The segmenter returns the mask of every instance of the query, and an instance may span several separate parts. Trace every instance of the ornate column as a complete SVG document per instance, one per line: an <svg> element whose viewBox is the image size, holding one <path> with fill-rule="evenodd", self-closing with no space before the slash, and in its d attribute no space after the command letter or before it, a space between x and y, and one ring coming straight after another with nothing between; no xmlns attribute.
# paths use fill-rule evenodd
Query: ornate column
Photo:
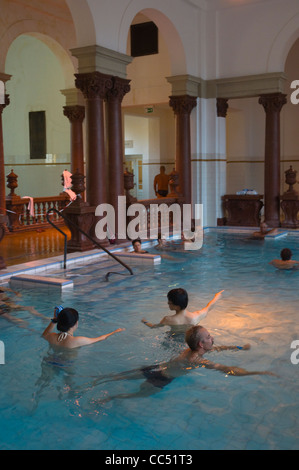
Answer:
<svg viewBox="0 0 299 470"><path fill-rule="evenodd" d="M9 105L10 101L9 99L9 95L5 95L4 103L0 104L0 243L6 231L6 226L5 222L6 216L6 209L5 188L5 181L4 158L3 136L2 117L2 113L4 108ZM4 263L3 257L0 256L0 269L6 268L5 261Z"/></svg>
<svg viewBox="0 0 299 470"><path fill-rule="evenodd" d="M69 119L71 126L71 173L74 174L78 170L80 174L84 174L84 162L83 139L83 121L85 117L85 106L75 105L73 106L64 106L64 115Z"/></svg>
<svg viewBox="0 0 299 470"><path fill-rule="evenodd" d="M264 194L265 222L271 227L278 227L280 224L280 112L283 105L287 102L285 94L279 93L272 93L270 94L265 94L260 96L259 100L259 104L262 104L266 113L265 155L264 178Z"/></svg>
<svg viewBox="0 0 299 470"><path fill-rule="evenodd" d="M118 196L124 196L124 178L123 157L124 151L123 138L122 123L121 104L124 97L130 90L130 80L117 77L113 77L113 87L107 93L107 120L108 142L108 179L109 183L108 192L108 202L113 206L115 211L116 229L115 237L118 239L118 229L117 225L118 217Z"/></svg>
<svg viewBox="0 0 299 470"><path fill-rule="evenodd" d="M92 241L76 228L78 227L87 234L93 236L92 230L95 220L95 207L91 206L88 202L84 202L81 196L85 190L85 186L84 182L85 176L78 171L77 171L71 176L72 184L72 189L77 196L76 200L68 207L64 211L65 214L70 221L70 224L67 220L66 223L71 233L71 238L67 243L67 249L68 253L79 251L82 252L92 250L95 246Z"/></svg>
<svg viewBox="0 0 299 470"><path fill-rule="evenodd" d="M104 108L103 103L108 90L112 88L112 81L110 76L97 72L85 73L75 74L76 79L75 82L76 87L82 91L86 101L86 111L87 127L86 131L87 137L86 174L87 181L86 190L87 201L93 206L98 206L99 204L107 202L106 189L106 174L105 151L104 122Z"/></svg>
<svg viewBox="0 0 299 470"><path fill-rule="evenodd" d="M2 118L2 113L5 107L9 105L10 104L9 95L5 94L5 103L0 104L0 215L4 215L5 217L6 213L5 208L6 208L5 201L5 185L6 179L5 180L4 158L3 135Z"/></svg>
<svg viewBox="0 0 299 470"><path fill-rule="evenodd" d="M181 96L170 96L170 105L173 109L176 117L176 170L180 176L180 185L179 192L183 195L186 204L191 204L192 200L191 169L191 148L190 125L190 116L192 109L196 106L197 102L196 97L187 95Z"/></svg>

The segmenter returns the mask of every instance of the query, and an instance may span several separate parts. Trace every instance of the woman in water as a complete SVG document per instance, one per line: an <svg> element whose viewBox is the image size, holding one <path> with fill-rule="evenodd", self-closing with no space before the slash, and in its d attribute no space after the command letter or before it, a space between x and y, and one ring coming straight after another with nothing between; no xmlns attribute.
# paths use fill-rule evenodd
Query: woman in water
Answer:
<svg viewBox="0 0 299 470"><path fill-rule="evenodd" d="M97 342L105 340L108 337L116 333L124 330L124 328L119 328L110 333L93 338L89 338L81 336L73 336L78 327L79 314L74 308L62 308L56 307L54 311L54 317L41 336L48 341L51 346L72 349L83 346L93 344ZM52 332L56 324L57 326L58 333Z"/></svg>

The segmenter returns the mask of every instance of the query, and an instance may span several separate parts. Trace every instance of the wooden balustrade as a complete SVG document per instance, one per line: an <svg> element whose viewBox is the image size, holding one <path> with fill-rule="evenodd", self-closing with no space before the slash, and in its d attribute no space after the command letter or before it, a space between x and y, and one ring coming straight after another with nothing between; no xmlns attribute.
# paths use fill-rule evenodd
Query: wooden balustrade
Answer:
<svg viewBox="0 0 299 470"><path fill-rule="evenodd" d="M144 239L151 237L150 230L151 229L153 230L158 229L158 233L161 234L161 230L163 233L163 227L161 227L161 212L159 211L157 215L156 221L156 225L150 220L151 214L155 217L154 212L158 209L160 205L165 204L170 208L172 205L176 204L180 206L181 222L182 224L183 211L183 207L184 199L181 197L164 197L162 198L158 198L139 200L134 202L134 204L142 204L145 208L146 216L146 221L142 221L145 226L147 223L147 235L144 236ZM172 233L173 225L173 213L169 210L169 216L166 221L167 225L165 228L169 231L169 235ZM134 215L132 215L127 217L127 225L134 219Z"/></svg>
<svg viewBox="0 0 299 470"><path fill-rule="evenodd" d="M8 227L10 232L32 230L49 226L46 216L48 210L53 207L59 211L65 208L69 203L69 197L66 193L58 196L44 197L39 197L33 198L34 211L32 213L29 209L30 198L21 198L15 195L12 197L6 197L6 207L8 219ZM53 222L58 225L63 225L64 223L63 219L59 217L55 212L50 217Z"/></svg>

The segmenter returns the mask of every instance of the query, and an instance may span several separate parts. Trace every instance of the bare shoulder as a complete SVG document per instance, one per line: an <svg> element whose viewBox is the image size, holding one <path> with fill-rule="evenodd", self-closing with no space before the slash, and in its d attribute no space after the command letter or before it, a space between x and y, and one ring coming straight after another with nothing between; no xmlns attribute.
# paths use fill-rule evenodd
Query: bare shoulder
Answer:
<svg viewBox="0 0 299 470"><path fill-rule="evenodd" d="M166 316L163 318L162 319L160 323L164 325L172 325L176 324L176 323L173 318L173 316Z"/></svg>

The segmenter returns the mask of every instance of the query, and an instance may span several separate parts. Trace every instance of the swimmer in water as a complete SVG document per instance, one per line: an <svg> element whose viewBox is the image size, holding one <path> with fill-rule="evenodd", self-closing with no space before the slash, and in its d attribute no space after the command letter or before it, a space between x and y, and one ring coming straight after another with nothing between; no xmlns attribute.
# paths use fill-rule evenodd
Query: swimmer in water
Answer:
<svg viewBox="0 0 299 470"><path fill-rule="evenodd" d="M69 308L63 308L59 313L55 307L54 313L54 317L41 336L52 346L60 348L73 349L83 346L90 345L103 340L116 333L124 331L124 328L119 328L110 333L99 336L100 337L91 338L80 336L75 337L74 334L78 327L79 314L75 309ZM54 333L53 330L57 324L58 333Z"/></svg>
<svg viewBox="0 0 299 470"><path fill-rule="evenodd" d="M207 360L203 356L211 351L220 352L226 350L238 351L242 350L246 351L250 350L250 344L246 344L242 346L224 346L214 347L214 339L206 329L199 324L188 329L185 336L185 341L189 347L177 357L167 362L132 370L117 374L113 374L102 376L95 380L92 385L93 386L105 383L123 380L136 380L144 378L146 379L141 385L138 391L131 393L120 393L97 401L102 404L117 398L133 398L150 396L158 392L173 381L176 378L187 374L191 370L199 368L214 369L226 374L234 376L263 375L277 376L269 371L249 371L239 367L233 366L228 366ZM90 383L87 388L90 389Z"/></svg>
<svg viewBox="0 0 299 470"><path fill-rule="evenodd" d="M8 288L1 286L0 289L0 316L10 322L15 323L19 326L24 328L27 327L27 323L20 319L15 317L13 314L16 311L27 311L36 316L43 318L46 318L37 311L36 311L34 307L30 306L26 306L20 305L14 302L11 298L6 295L6 292L10 292L14 294L20 298L21 294Z"/></svg>
<svg viewBox="0 0 299 470"><path fill-rule="evenodd" d="M199 323L203 319L204 319L211 308L217 301L221 297L223 290L217 293L211 301L202 309L197 311L191 312L186 310L188 303L188 295L185 289L179 288L170 290L167 295L168 301L168 305L170 310L175 312L175 315L166 316L157 324L151 323L144 319L140 320L150 328L155 328L167 325L172 326L191 325L195 325Z"/></svg>
<svg viewBox="0 0 299 470"><path fill-rule="evenodd" d="M143 250L141 245L141 241L140 239L136 239L132 241L132 243L133 249L136 254L141 254L148 253L147 251Z"/></svg>
<svg viewBox="0 0 299 470"><path fill-rule="evenodd" d="M288 248L284 248L280 253L281 259L274 259L268 263L272 265L278 269L299 269L299 262L294 260L291 260L292 255L292 251Z"/></svg>
<svg viewBox="0 0 299 470"><path fill-rule="evenodd" d="M253 375L267 375L276 376L272 373L267 371L250 371L234 366L226 366L222 364L212 362L203 358L204 354L214 351L218 352L225 350L249 350L251 345L247 344L240 346L224 346L214 347L214 339L208 331L208 330L200 325L196 325L187 330L185 337L186 342L189 348L182 352L180 356L175 360L182 363L202 366L206 368L218 370L228 375L238 376Z"/></svg>
<svg viewBox="0 0 299 470"><path fill-rule="evenodd" d="M258 232L253 232L250 238L253 239L264 239L266 235L273 234L277 233L277 228L269 229L267 224L265 222L261 222L260 225L260 231Z"/></svg>

